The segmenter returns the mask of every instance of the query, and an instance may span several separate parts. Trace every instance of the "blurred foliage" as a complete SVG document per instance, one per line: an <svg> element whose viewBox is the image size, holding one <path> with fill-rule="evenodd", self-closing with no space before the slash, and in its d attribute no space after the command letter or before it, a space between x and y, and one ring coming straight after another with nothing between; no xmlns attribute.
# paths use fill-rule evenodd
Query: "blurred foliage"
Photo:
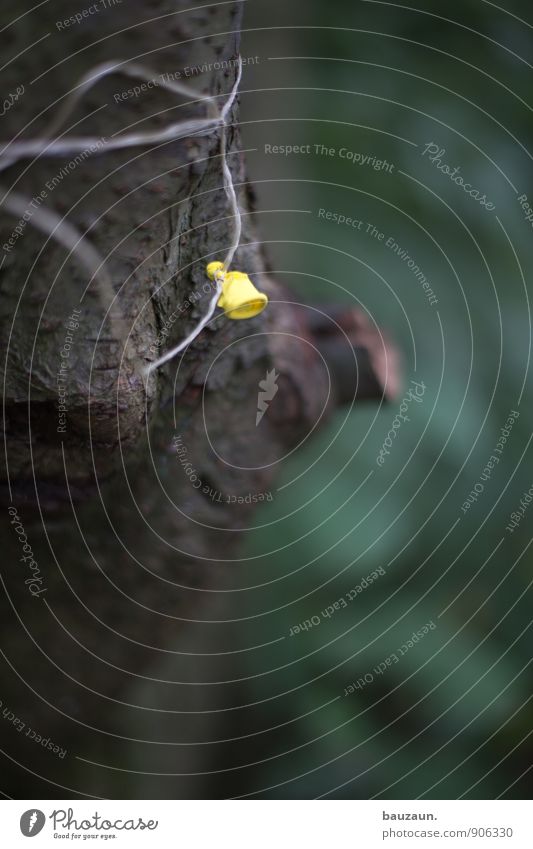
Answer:
<svg viewBox="0 0 533 849"><path fill-rule="evenodd" d="M511 410L517 409L529 365L530 319L524 283L532 272L531 232L514 194L531 193L531 117L528 57L529 28L515 16L527 14L517 3L505 11L488 2L426 2L411 10L389 3L303 0L290 4L246 3L242 52L262 59L246 70L241 97L244 143L259 200L257 223L276 277L290 285L301 301L357 303L394 338L403 352L405 385L413 378L427 384L423 404L413 405L382 469L375 462L399 405L359 405L352 412L340 411L332 422L285 463L274 500L257 516L263 527L248 534L247 561L237 567L233 611L241 647L270 645L241 655L242 701L243 762L256 764L233 776L235 793L291 798L336 797L438 798L527 797L531 720L531 554L527 547L529 516L512 536L504 528L532 480L527 444L531 436L530 387L526 382L518 419L499 462L477 503L465 515L460 508L479 478ZM264 143L341 146L394 163L393 174L353 164L336 156L264 154ZM442 158L495 202L495 213L486 211L420 154L430 141L447 151ZM306 632L289 637L291 627L318 614L379 566L387 572L348 605ZM416 631L432 619L438 626L371 684L346 697L343 689L390 656ZM391 235L425 273L439 301L433 308L407 265L385 245ZM382 242L361 231L317 218L320 207L372 223L386 236Z"/></svg>

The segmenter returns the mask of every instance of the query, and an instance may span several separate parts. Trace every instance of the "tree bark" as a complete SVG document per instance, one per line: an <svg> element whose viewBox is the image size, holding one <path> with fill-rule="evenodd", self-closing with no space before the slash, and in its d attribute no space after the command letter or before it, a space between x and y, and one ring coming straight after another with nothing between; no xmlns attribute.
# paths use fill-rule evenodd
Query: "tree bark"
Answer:
<svg viewBox="0 0 533 849"><path fill-rule="evenodd" d="M0 734L5 792L15 797L127 796L139 793L134 779L93 768L86 761L126 766L140 714L150 741L165 742L167 731L155 706L171 694L174 742L209 739L207 720L197 711L217 709L211 689L188 683L231 679L233 659L220 651L213 680L213 660L202 656L201 621L223 618L221 603L242 527L264 496L285 453L310 434L336 401L353 399L353 344L363 355L361 394L371 398L383 391L383 364L366 337L358 347L359 317L332 332L289 303L292 298L267 273L253 224L253 201L246 180L235 105L228 137L228 159L244 216L243 239L233 267L247 271L272 300L263 315L243 323L218 316L184 354L144 380L143 369L156 355L185 337L207 307L205 263L224 257L230 242L231 222L222 180L218 133L116 153L94 153L72 168L72 158L42 157L10 167L2 176L5 187L33 199L45 191L43 203L77 227L106 260L116 297L114 322L104 311L99 286L62 247L27 222L6 255L0 274L2 336L6 348L4 383L5 460L2 479L5 524L1 628L3 677ZM215 64L239 54L240 2L189 9L190 0L133 0L109 5L77 23L57 28L74 13L68 0L55 0L8 27L10 59L1 77L5 93L23 84L26 91L2 119L2 139L38 137L76 80L100 62L132 58L159 73L177 74L204 91L225 98L235 81L235 63L221 69ZM181 118L202 117L205 109L153 86L137 96L123 96L133 81L116 73L92 88L72 116L70 134L107 137L128 127L157 128ZM256 423L259 383L272 368L278 375L278 392L258 427ZM204 748L176 750L176 773L200 772L210 766ZM194 797L206 792L202 777L174 780L173 794ZM66 418L59 419L58 372L66 361ZM18 221L4 211L0 217L2 246L8 244ZM154 680L168 653L175 664L173 682ZM5 0L2 12L4 25L20 15L19 2ZM184 68L206 64L205 72L186 78ZM67 753L61 757L42 743L48 739ZM47 34L28 52L19 50ZM334 387L331 393L327 365L332 369Z"/></svg>

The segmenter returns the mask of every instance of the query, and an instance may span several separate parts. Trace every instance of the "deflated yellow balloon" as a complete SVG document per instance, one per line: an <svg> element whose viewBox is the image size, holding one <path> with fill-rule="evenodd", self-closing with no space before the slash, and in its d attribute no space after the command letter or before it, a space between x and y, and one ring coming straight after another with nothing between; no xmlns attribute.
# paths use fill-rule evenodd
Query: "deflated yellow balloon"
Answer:
<svg viewBox="0 0 533 849"><path fill-rule="evenodd" d="M257 290L247 274L238 271L224 272L224 266L222 262L211 262L207 267L207 273L210 279L220 281L222 289L217 305L222 308L229 319L235 320L248 319L261 313L268 303L267 295Z"/></svg>

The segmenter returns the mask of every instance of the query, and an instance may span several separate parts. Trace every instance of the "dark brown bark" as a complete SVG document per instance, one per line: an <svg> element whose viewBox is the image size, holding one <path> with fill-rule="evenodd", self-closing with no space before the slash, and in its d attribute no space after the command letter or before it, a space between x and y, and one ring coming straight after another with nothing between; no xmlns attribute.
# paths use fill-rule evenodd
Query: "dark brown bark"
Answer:
<svg viewBox="0 0 533 849"><path fill-rule="evenodd" d="M153 682L143 690L141 677L155 678L168 651L201 653L203 636L194 620L224 618L216 591L226 588L241 529L249 518L253 504L228 503L192 486L179 459L185 456L210 491L239 497L266 492L283 454L307 435L333 401L353 398L353 357L345 338L316 325L269 276L260 278L272 301L261 317L242 323L219 317L185 353L145 381L141 372L169 315L206 281L205 262L225 256L230 236L227 202L222 187L217 133L146 149L92 156L49 193L45 202L78 227L106 258L117 297L117 312L129 335L126 347L117 325L105 319L97 283L85 293L86 274L62 248L28 224L0 271L2 337L7 348L4 401L7 467L1 476L5 521L2 600L3 707L68 752L62 760L34 743L6 719L0 723L4 792L14 796L135 795L136 783L118 783L76 758L128 765L128 740L142 715L146 740L167 739L169 718L149 711L166 699L176 713L170 717L176 741L209 738L205 718L192 712L217 706L208 689ZM23 83L26 93L2 120L2 138L37 136L50 119L50 112L30 123L94 64L115 58L140 60L159 73L237 56L241 4L231 3L170 15L191 5L184 0L130 1L58 33L56 23L74 13L70 2L55 0L10 27L10 56L48 32L52 34L6 67L2 81L6 92ZM131 81L116 75L92 88L72 119L79 133L105 137L140 120L147 127L204 113L201 104L176 107L176 99L159 89L115 103L114 94L131 87ZM362 398L381 394L383 370L376 347L353 314L343 326L358 351ZM2 182L33 199L72 157L21 163L4 173ZM58 433L57 374L72 309L82 310L70 348L66 432ZM245 215L243 241L233 265L254 274L265 270L251 215ZM45 593L32 598L10 507L16 510L39 568ZM237 126L229 134L229 160L243 211L251 211ZM173 681L213 680L208 659L176 654ZM255 426L259 383L273 367L279 374L279 391L259 428ZM206 308L206 293L173 324L165 347L183 338ZM230 91L236 71L211 70L192 82L215 95ZM176 772L200 771L208 766L200 748L177 753ZM174 781L172 793L194 796L206 791L201 778ZM1 243L8 241L17 221L1 214ZM217 659L217 679L231 678L233 659ZM4 24L21 13L19 4L11 0L2 9ZM334 394L328 398L327 363L333 371Z"/></svg>

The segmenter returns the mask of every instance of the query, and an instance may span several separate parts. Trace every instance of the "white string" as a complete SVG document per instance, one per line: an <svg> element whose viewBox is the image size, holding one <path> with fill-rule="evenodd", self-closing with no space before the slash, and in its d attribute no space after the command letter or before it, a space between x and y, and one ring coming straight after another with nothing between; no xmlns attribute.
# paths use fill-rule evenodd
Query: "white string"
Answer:
<svg viewBox="0 0 533 849"><path fill-rule="evenodd" d="M47 235L51 236L68 250L78 255L80 263L84 265L92 277L99 277L109 301L106 307L110 307L114 297L112 282L107 272L102 265L102 260L98 252L88 240L83 238L76 229L68 222L63 221L59 214L52 210L37 206L32 212L31 220L36 228ZM28 210L28 200L25 196L15 192L11 192L5 206L14 214L22 217ZM116 316L112 317L116 320Z"/></svg>
<svg viewBox="0 0 533 849"><path fill-rule="evenodd" d="M152 82L158 75L146 67L133 62L108 62L97 66L82 77L42 138L0 143L0 172L22 159L44 156L63 156L93 148L92 155L137 146L146 146L193 135L202 135L220 128L220 150L224 188L231 209L232 235L229 249L223 264L223 270L215 274L214 291L207 313L184 341L145 369L146 375L169 360L189 345L211 319L219 297L224 273L230 266L240 242L242 227L241 216L231 173L227 161L227 119L236 97L242 76L242 60L239 55L236 81L224 105L220 110L215 98L197 91L193 87L173 81L161 79L160 86L176 94L191 96L206 104L209 117L172 123L161 130L119 134L107 139L87 137L52 138L64 124L77 104L91 87L110 74L118 73ZM70 224L61 220L57 213L42 208L32 214L35 226L72 251L95 278L100 280L108 297L113 294L111 282L103 268L103 261L94 247ZM0 185L3 195L0 205L13 215L24 215L32 199L17 193L9 193Z"/></svg>
<svg viewBox="0 0 533 849"><path fill-rule="evenodd" d="M178 345L170 350L144 369L144 375L147 376L153 371L174 357L179 353L188 347L189 344L196 338L211 319L215 311L216 307L221 291L221 287L220 278L221 272L217 272L215 279L214 293L210 301L208 309L206 313L196 325L189 335Z"/></svg>

